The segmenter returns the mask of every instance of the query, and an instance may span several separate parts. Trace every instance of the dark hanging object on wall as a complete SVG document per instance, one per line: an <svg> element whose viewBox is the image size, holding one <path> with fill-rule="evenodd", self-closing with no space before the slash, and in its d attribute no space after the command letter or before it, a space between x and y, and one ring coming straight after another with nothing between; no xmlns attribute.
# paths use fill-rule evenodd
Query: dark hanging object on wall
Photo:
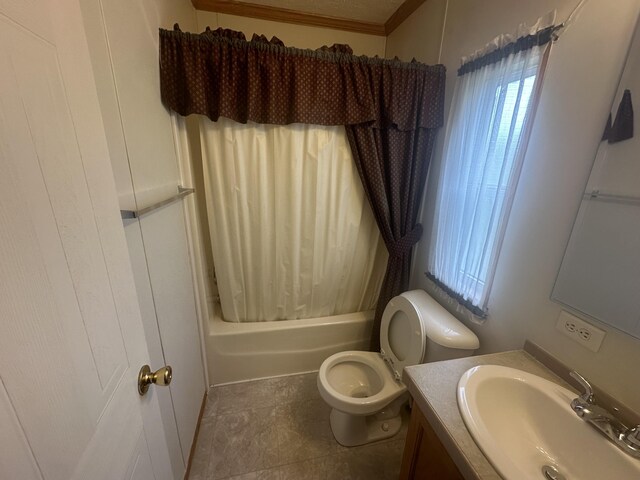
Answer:
<svg viewBox="0 0 640 480"><path fill-rule="evenodd" d="M611 144L632 138L634 129L633 107L632 105L631 92L627 88L624 93L616 114L613 124L611 122L611 114L604 132L602 140L606 140Z"/></svg>
<svg viewBox="0 0 640 480"><path fill-rule="evenodd" d="M612 116L610 112L609 114L601 140L602 141L606 141L610 138L612 126Z"/></svg>

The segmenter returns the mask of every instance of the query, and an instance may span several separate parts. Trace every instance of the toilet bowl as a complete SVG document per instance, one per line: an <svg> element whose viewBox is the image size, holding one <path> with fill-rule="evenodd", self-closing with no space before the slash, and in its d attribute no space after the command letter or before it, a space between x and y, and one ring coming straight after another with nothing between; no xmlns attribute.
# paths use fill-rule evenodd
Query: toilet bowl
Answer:
<svg viewBox="0 0 640 480"><path fill-rule="evenodd" d="M337 441L344 446L356 446L391 437L401 429L401 409L408 399L407 390L401 379L403 367L425 362L470 356L480 344L475 334L455 318L424 291L416 289L393 298L386 307L381 322L380 334L381 352L353 351L339 352L327 358L320 367L317 383L320 394L324 401L332 407L330 417L331 429Z"/></svg>

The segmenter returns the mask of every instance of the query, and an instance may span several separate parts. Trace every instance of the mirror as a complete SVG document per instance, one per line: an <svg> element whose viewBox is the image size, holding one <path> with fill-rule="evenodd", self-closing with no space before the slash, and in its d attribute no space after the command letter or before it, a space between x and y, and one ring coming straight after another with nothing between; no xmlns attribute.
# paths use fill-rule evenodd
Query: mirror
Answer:
<svg viewBox="0 0 640 480"><path fill-rule="evenodd" d="M609 129L609 139L601 142L552 294L552 299L576 311L614 327L640 339L640 128L636 127L634 135L629 139L629 99L636 104L636 110L640 113L640 26L637 26L618 89L612 107L612 119L621 118L617 125L613 120L613 128Z"/></svg>

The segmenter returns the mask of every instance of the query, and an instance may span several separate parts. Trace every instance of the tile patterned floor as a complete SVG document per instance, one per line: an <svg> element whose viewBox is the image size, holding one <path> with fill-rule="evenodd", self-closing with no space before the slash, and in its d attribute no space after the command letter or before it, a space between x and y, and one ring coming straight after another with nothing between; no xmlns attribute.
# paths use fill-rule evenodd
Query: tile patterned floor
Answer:
<svg viewBox="0 0 640 480"><path fill-rule="evenodd" d="M210 392L201 425L189 480L396 480L398 476L408 421L408 412L404 414L402 431L390 439L360 447L348 448L339 445L333 437L329 423L329 408L320 397L316 385L316 373L261 380L212 388Z"/></svg>

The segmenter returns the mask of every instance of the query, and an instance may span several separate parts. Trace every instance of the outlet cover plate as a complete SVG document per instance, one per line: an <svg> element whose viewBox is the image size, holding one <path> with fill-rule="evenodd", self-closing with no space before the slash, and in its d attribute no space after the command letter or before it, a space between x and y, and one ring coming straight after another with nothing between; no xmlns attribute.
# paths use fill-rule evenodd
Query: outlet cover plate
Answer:
<svg viewBox="0 0 640 480"><path fill-rule="evenodd" d="M593 352L598 352L605 336L606 332L585 321L580 318L562 310L558 318L556 329L563 333L570 338Z"/></svg>

